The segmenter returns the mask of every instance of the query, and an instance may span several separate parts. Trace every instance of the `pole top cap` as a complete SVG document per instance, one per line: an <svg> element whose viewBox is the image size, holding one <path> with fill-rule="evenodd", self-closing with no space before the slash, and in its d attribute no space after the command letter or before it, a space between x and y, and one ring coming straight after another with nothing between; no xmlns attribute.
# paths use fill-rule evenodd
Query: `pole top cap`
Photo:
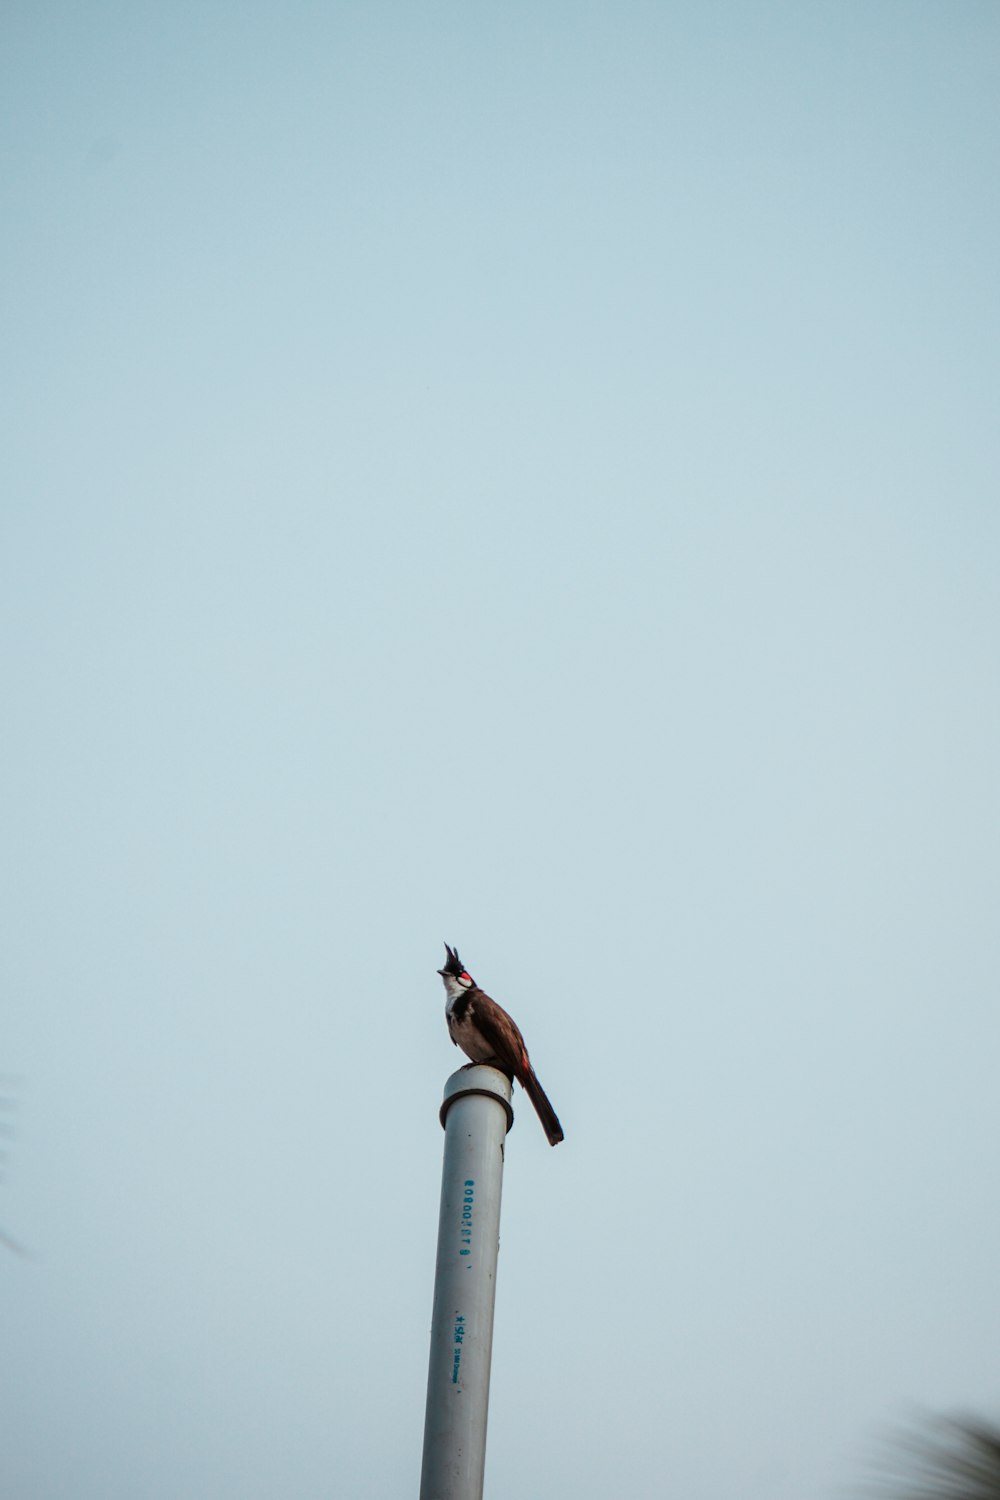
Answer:
<svg viewBox="0 0 1000 1500"><path fill-rule="evenodd" d="M507 1132L513 1127L514 1115L511 1103L512 1082L501 1070L485 1064L470 1064L451 1075L445 1085L443 1100L440 1111L440 1118L443 1128L449 1109L458 1099L471 1095L482 1095L496 1100L503 1107L507 1117Z"/></svg>

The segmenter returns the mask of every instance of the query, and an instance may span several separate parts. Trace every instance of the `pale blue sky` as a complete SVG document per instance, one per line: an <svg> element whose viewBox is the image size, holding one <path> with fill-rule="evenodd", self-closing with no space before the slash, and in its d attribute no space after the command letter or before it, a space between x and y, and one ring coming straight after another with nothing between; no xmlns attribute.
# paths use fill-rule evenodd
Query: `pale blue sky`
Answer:
<svg viewBox="0 0 1000 1500"><path fill-rule="evenodd" d="M915 1408L1000 1410L997 1198L1000 843L998 640L1000 13L993 3L354 5L32 3L0 15L4 437L0 462L0 600L3 719L0 1063L17 1124L0 1188L0 1222L35 1258L0 1252L4 1493L16 1500L380 1500L418 1487L441 1141L436 1108L453 1067L436 970L445 938L520 1023L568 1137L552 1152L522 1100L508 1149L486 1493L563 1500L839 1500L863 1471L872 1439Z"/></svg>

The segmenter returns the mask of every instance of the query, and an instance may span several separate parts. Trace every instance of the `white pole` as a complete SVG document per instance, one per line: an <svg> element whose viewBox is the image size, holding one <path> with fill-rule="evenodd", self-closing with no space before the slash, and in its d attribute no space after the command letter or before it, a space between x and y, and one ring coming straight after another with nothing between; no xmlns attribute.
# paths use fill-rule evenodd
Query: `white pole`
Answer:
<svg viewBox="0 0 1000 1500"><path fill-rule="evenodd" d="M420 1500L482 1500L487 1420L502 1181L504 1137L513 1123L510 1080L496 1068L475 1064L458 1071L447 1080L441 1112L445 1138L435 1284L432 1319Z"/></svg>

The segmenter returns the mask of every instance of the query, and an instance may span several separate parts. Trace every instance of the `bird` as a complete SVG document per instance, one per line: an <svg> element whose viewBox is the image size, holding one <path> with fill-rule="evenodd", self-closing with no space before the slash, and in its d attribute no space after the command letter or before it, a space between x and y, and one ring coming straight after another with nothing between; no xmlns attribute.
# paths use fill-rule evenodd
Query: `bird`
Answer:
<svg viewBox="0 0 1000 1500"><path fill-rule="evenodd" d="M458 951L445 943L447 957L444 967L437 971L442 978L447 998L445 1012L449 1033L454 1044L460 1047L474 1064L487 1064L495 1066L510 1078L517 1078L533 1104L550 1145L554 1146L564 1140L564 1133L553 1108L535 1074L520 1030L504 1009L479 988L460 960Z"/></svg>

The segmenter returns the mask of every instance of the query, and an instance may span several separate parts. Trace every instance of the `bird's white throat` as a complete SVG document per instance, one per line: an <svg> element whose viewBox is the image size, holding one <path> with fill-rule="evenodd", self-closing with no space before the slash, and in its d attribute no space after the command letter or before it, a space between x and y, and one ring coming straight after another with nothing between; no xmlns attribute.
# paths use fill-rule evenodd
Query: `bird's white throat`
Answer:
<svg viewBox="0 0 1000 1500"><path fill-rule="evenodd" d="M446 1005L446 1014L450 1014L453 1007L458 998L467 992L470 986L462 983L457 977L451 974L446 973L441 976L447 996Z"/></svg>

